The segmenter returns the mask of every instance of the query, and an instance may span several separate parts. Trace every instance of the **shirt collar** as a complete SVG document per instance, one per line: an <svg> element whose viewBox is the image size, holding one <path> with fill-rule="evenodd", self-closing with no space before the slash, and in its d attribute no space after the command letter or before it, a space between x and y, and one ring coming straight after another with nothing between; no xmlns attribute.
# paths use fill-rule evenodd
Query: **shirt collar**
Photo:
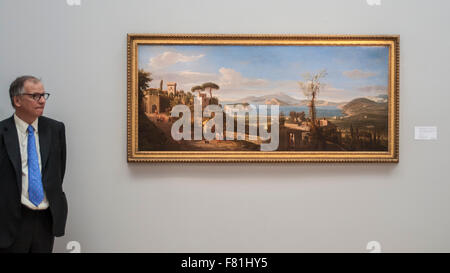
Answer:
<svg viewBox="0 0 450 273"><path fill-rule="evenodd" d="M20 132L26 134L28 129L29 124L21 119L14 113L14 118L16 126ZM38 118L36 118L36 119L31 125L36 133L38 132Z"/></svg>

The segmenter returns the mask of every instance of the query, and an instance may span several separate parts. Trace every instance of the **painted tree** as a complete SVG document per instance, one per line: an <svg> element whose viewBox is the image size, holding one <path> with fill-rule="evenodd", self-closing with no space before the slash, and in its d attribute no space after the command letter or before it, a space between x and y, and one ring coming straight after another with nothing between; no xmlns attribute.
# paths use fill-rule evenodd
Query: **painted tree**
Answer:
<svg viewBox="0 0 450 273"><path fill-rule="evenodd" d="M200 96L200 92L205 90L204 89L202 86L198 85L193 87L192 86L191 90L193 93L198 92Z"/></svg>
<svg viewBox="0 0 450 273"><path fill-rule="evenodd" d="M151 73L146 71L142 69L139 69L138 72L138 101L140 109L143 109L141 110L145 111L145 107L143 102L143 98L145 94L145 90L149 88L150 84L150 83L153 79L151 77Z"/></svg>
<svg viewBox="0 0 450 273"><path fill-rule="evenodd" d="M315 74L307 73L303 74L304 81L302 82L298 82L301 90L306 97L311 99L309 106L310 110L311 124L314 128L315 126L316 113L315 104L315 100L319 92L323 87L324 83L321 83L321 79L322 79L327 76L327 73L325 69L324 69Z"/></svg>
<svg viewBox="0 0 450 273"><path fill-rule="evenodd" d="M150 83L153 79L151 77L151 73L146 71L142 69L139 69L138 74L138 90L141 92L149 88L150 84Z"/></svg>
<svg viewBox="0 0 450 273"><path fill-rule="evenodd" d="M210 97L211 100L212 98L212 90L215 89L213 90L218 90L219 88L220 87L216 84L212 82L207 82L203 84L202 85L202 86L204 90L209 89Z"/></svg>

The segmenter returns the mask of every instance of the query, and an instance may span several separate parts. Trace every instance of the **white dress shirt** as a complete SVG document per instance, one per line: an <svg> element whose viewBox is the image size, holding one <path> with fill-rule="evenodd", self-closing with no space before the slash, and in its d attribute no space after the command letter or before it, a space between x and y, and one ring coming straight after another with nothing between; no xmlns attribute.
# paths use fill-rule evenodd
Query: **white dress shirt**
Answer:
<svg viewBox="0 0 450 273"><path fill-rule="evenodd" d="M15 126L16 125L18 136L20 150L22 170L22 184L21 203L31 209L36 210L43 210L48 208L49 204L44 191L44 198L42 202L36 207L29 199L28 188L28 153L27 149L28 143L28 133L27 131L29 124L22 120L14 113ZM39 139L38 122L37 118L31 125L34 129L36 149L38 155L39 167L42 176L42 167L40 151Z"/></svg>

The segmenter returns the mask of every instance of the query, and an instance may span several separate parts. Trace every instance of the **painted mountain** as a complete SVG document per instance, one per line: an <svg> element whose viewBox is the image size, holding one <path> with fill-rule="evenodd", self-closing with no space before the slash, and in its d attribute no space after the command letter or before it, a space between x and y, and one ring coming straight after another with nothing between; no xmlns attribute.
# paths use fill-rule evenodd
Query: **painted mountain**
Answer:
<svg viewBox="0 0 450 273"><path fill-rule="evenodd" d="M375 115L386 116L388 108L387 102L376 102L372 100L365 98L359 98L351 101L343 106L342 109L343 113L348 116L367 115Z"/></svg>
<svg viewBox="0 0 450 273"><path fill-rule="evenodd" d="M249 96L242 99L231 101L227 101L223 103L230 104L234 104L238 103L247 104L264 105L264 104L268 105L291 106L308 106L310 100L304 99L302 100L296 99L286 94L282 93L273 94L262 96ZM316 106L342 106L346 104L346 102L342 103L333 102L322 100L316 100Z"/></svg>

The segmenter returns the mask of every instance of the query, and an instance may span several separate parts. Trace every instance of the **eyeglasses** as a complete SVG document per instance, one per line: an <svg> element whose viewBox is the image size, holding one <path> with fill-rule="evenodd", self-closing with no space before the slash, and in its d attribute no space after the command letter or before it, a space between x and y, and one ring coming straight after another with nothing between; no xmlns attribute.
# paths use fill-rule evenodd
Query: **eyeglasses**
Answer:
<svg viewBox="0 0 450 273"><path fill-rule="evenodd" d="M32 99L36 101L38 101L43 97L46 101L49 98L50 94L48 93L38 93L32 94L24 93L20 95L26 95L31 96Z"/></svg>

